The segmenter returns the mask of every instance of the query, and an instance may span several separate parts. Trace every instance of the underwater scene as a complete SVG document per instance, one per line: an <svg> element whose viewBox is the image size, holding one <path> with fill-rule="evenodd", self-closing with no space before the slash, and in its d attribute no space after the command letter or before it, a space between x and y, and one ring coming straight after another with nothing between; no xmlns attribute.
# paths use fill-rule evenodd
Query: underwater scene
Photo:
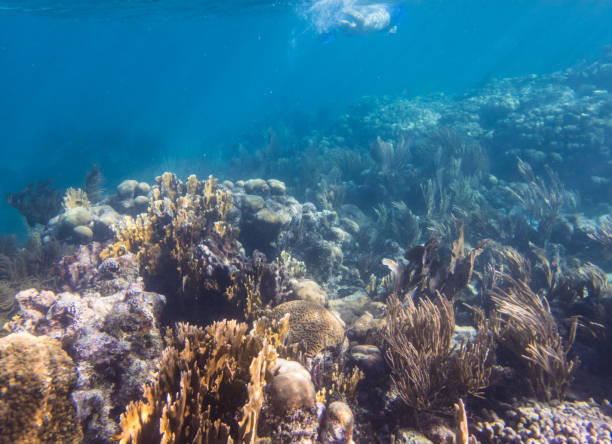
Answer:
<svg viewBox="0 0 612 444"><path fill-rule="evenodd" d="M601 0L224 0L0 0L0 321L0 443L246 443L397 444L456 443L612 443L612 25L612 2Z"/></svg>

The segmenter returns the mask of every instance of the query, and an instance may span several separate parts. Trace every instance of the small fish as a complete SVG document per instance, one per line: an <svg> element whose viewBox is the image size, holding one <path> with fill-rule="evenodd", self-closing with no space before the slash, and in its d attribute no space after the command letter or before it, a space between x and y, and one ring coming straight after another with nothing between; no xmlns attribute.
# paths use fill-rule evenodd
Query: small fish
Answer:
<svg viewBox="0 0 612 444"><path fill-rule="evenodd" d="M382 260L382 264L386 266L393 274L396 279L399 277L400 272L398 263L392 260L387 258L383 258Z"/></svg>

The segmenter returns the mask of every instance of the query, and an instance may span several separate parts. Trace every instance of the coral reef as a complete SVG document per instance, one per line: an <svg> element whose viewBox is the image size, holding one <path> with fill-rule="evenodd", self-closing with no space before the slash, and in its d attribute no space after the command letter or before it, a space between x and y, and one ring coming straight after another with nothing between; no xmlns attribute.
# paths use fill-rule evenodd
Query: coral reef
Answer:
<svg viewBox="0 0 612 444"><path fill-rule="evenodd" d="M353 439L354 416L349 406L345 403L341 401L335 401L328 405L325 414L323 429L321 435L321 441L326 444L331 443L343 443L350 444L354 442Z"/></svg>
<svg viewBox="0 0 612 444"><path fill-rule="evenodd" d="M69 210L74 208L81 207L88 210L91 206L87 193L81 189L76 189L71 187L67 189L62 199L62 206L65 210Z"/></svg>
<svg viewBox="0 0 612 444"><path fill-rule="evenodd" d="M441 238L433 237L423 246L417 246L405 253L405 258L409 264L404 267L389 259L384 259L383 263L391 270L392 275L394 292L400 294L409 294L412 298L434 297L438 292L453 301L460 291L470 283L475 260L481 253L485 245L483 241L478 247L466 252L464 247L463 226L459 227L459 236L452 246L452 251L448 263L444 263L439 252Z"/></svg>
<svg viewBox="0 0 612 444"><path fill-rule="evenodd" d="M574 323L568 343L564 343L546 299L535 294L524 281L519 281L499 272L493 272L491 279L494 286L488 293L495 304L499 323L494 328L503 345L507 347L524 365L527 377L527 382L537 397L544 400L563 399L572 379L578 362L577 358L570 359L567 354L574 340L576 324Z"/></svg>
<svg viewBox="0 0 612 444"><path fill-rule="evenodd" d="M576 443L612 443L612 424L609 415L597 403L580 401L558 403L545 403L530 401L531 402L516 403L506 410L501 417L493 413L490 420L475 424L475 436L484 444L501 442L514 443L530 442L537 443L555 443L559 442Z"/></svg>
<svg viewBox="0 0 612 444"><path fill-rule="evenodd" d="M47 442L80 443L83 437L71 397L71 393L77 378L74 364L71 359L61 347L59 341L45 336L36 337L22 331L0 339L0 441L5 442Z"/></svg>
<svg viewBox="0 0 612 444"><path fill-rule="evenodd" d="M132 179L128 179L121 182L116 188L116 194L109 199L109 204L117 211L122 214L127 214L134 217L141 213L146 213L149 203L149 195L151 191L151 186L145 182L139 182Z"/></svg>
<svg viewBox="0 0 612 444"><path fill-rule="evenodd" d="M489 384L494 357L492 352L494 347L493 339L484 321L479 323L479 333L474 340L462 343L457 347L450 347L455 325L453 306L449 300L438 295L436 299L423 298L416 303L409 297L402 302L393 294L388 301L388 309L383 336L383 346L385 357L390 368L394 392L410 407L418 411L449 409L458 398L481 393Z"/></svg>
<svg viewBox="0 0 612 444"><path fill-rule="evenodd" d="M134 258L125 257L119 258L116 264L101 263L96 267L85 265L91 257L91 252L84 246L77 258L70 261L70 265L79 264L79 270L83 278L75 280L74 273L66 275L67 285L74 285L82 294L67 292L56 294L50 291L25 290L15 296L20 309L17 317L8 324L11 331L24 331L57 339L75 362L77 379L72 395L76 408L77 420L81 424L86 442L110 442L111 438L117 431L118 416L128 402L140 396L142 386L154 370L162 349L162 341L159 329L159 318L166 299L162 295L143 291L141 280L128 276L130 270L138 270ZM99 294L95 288L106 289L108 294Z"/></svg>
<svg viewBox="0 0 612 444"><path fill-rule="evenodd" d="M94 204L98 203L103 200L104 196L104 188L103 190L104 177L101 172L97 164L94 164L90 170L87 173L84 180L84 190L90 201Z"/></svg>
<svg viewBox="0 0 612 444"><path fill-rule="evenodd" d="M154 383L145 387L144 400L129 404L121 419L122 432L118 437L122 443L185 442L256 442L258 421L262 404L266 370L276 359L275 345L281 344L287 329L286 320L277 327L256 325L250 333L246 324L226 320L212 324L204 329L180 323L172 335L160 361L158 377Z"/></svg>
<svg viewBox="0 0 612 444"><path fill-rule="evenodd" d="M274 442L316 442L319 431L318 407L316 403L316 394L310 373L302 365L295 361L290 361L279 358L269 369L269 381L264 388L265 400L260 421L260 430L262 435L268 437Z"/></svg>
<svg viewBox="0 0 612 444"><path fill-rule="evenodd" d="M76 292L84 296L96 294L103 296L108 296L121 291L129 289L133 283L137 288L142 288L142 279L139 273L138 262L134 254L128 253L116 258L107 258L100 261L100 255L103 249L102 243L93 242L87 245L81 245L73 255L65 255L56 265L56 272L59 278L56 284L56 288L63 291Z"/></svg>
<svg viewBox="0 0 612 444"><path fill-rule="evenodd" d="M588 236L602 245L609 253L612 252L612 218L608 216L601 223L599 227L595 230L589 233L588 232Z"/></svg>
<svg viewBox="0 0 612 444"><path fill-rule="evenodd" d="M296 361L289 361L282 359L277 359L276 363L270 369L271 378L266 388L270 406L277 413L284 414L286 410L301 409L303 408L311 410L315 408L316 395L314 386L308 371Z"/></svg>
<svg viewBox="0 0 612 444"><path fill-rule="evenodd" d="M33 232L23 246L18 246L15 239L4 239L4 244L0 253L0 326L4 325L18 309L14 296L18 292L25 289L35 287L56 288L59 278L55 268L62 255L69 253L69 249L55 240L43 244L38 232ZM7 330L0 330L0 335L4 334Z"/></svg>
<svg viewBox="0 0 612 444"><path fill-rule="evenodd" d="M338 317L322 306L316 303L302 300L296 300L283 303L273 308L269 315L273 319L280 319L289 313L289 331L287 339L287 344L297 344L306 356L312 357L326 348L335 348L341 345L345 339L343 323Z"/></svg>
<svg viewBox="0 0 612 444"><path fill-rule="evenodd" d="M232 286L232 299L235 291L245 291L248 280L246 266L230 222L226 220L233 205L231 192L221 186L211 177L205 181L198 181L195 176L190 176L186 183L182 183L173 174L166 173L156 179L157 184L151 192L153 196L147 213L139 215L136 219L125 216L116 227L117 241L102 252L101 258L116 257L128 252L134 253L138 259L141 271L147 288L167 295L173 308L183 313L193 312L210 318L202 310L209 309L212 302L224 307L232 314L227 299L226 291ZM248 299L236 296L234 300L240 303Z"/></svg>
<svg viewBox="0 0 612 444"><path fill-rule="evenodd" d="M244 244L261 251L267 254L271 252L271 244L275 242L281 230L286 229L291 222L298 214L301 208L298 202L293 198L286 196L284 183L273 179L266 181L262 179L251 179L247 181L238 181L232 189L242 213L240 223L240 239Z"/></svg>
<svg viewBox="0 0 612 444"><path fill-rule="evenodd" d="M64 199L45 182L8 197L31 225L42 224L23 248L9 239L0 241L0 315L10 318L7 329L55 338L74 362L74 387L59 384L75 403L70 432L88 442L460 442L610 442L610 371L612 351L611 224L610 76L610 51L605 58L550 75L496 80L461 97L365 98L324 128L308 123L300 130L281 117L266 131L237 137L240 145L227 170L221 161L231 150L222 150L215 172L231 180L186 178L164 173L151 184L131 179L121 181L111 196L103 195L99 168L91 168L81 189L69 188ZM165 350L159 329L176 324L168 329ZM39 433L26 427L18 433ZM74 245L69 253L61 243Z"/></svg>
<svg viewBox="0 0 612 444"><path fill-rule="evenodd" d="M558 219L564 206L576 204L576 197L573 193L567 192L556 174L546 164L544 169L548 178L548 182L541 176L536 176L531 166L526 162L517 158L518 169L525 182L511 184L507 189L516 200L530 219L535 223L542 242L548 240L555 223Z"/></svg>
<svg viewBox="0 0 612 444"><path fill-rule="evenodd" d="M61 207L61 194L51 187L51 180L39 181L34 188L33 183L28 184L28 186L18 193L12 193L7 196L7 203L17 209L26 219L29 226L33 227L38 224L44 225L54 216L58 213Z"/></svg>
<svg viewBox="0 0 612 444"><path fill-rule="evenodd" d="M119 214L110 206L101 202L95 205L91 205L87 198L79 195L74 193L67 192L65 199L63 210L56 216L50 219L44 234L46 238L53 239L57 239L75 244L87 244L93 240L98 241L105 241L110 239L113 235L112 226L118 222L120 218Z"/></svg>
<svg viewBox="0 0 612 444"><path fill-rule="evenodd" d="M328 297L325 291L315 281L308 279L300 279L292 282L292 296L299 300L309 301L323 306L327 305L328 301Z"/></svg>

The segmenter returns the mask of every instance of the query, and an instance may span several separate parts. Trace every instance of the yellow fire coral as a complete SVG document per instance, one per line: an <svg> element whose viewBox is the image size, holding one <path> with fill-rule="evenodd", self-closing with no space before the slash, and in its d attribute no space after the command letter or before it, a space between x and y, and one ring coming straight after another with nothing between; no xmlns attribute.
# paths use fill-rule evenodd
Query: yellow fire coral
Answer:
<svg viewBox="0 0 612 444"><path fill-rule="evenodd" d="M265 320L258 321L251 332L247 332L247 325L234 320L217 322L204 329L186 324L179 324L162 356L156 381L144 389L144 400L130 403L121 418L121 433L117 438L122 443L177 443L181 442L228 443L255 443L257 436L257 424L264 397L263 392L266 370L277 358L275 345L281 344L288 329L287 318L278 323L269 323Z"/></svg>
<svg viewBox="0 0 612 444"><path fill-rule="evenodd" d="M232 260L236 260L238 250L235 240L235 233L225 219L233 206L231 192L220 187L211 175L206 181L199 181L192 174L184 184L171 173L165 173L156 179L157 183L153 190L148 212L135 218L125 217L115 226L116 242L103 251L101 257L117 256L129 252L137 254L145 279L156 290L173 297L182 306L185 302L212 292L221 295L230 282L229 271L232 267Z"/></svg>
<svg viewBox="0 0 612 444"><path fill-rule="evenodd" d="M81 428L76 419L76 412L70 396L77 379L74 363L61 347L59 341L45 336L36 337L27 333L14 333L0 340L0 434L2 442L21 443L49 442L78 443L82 438Z"/></svg>

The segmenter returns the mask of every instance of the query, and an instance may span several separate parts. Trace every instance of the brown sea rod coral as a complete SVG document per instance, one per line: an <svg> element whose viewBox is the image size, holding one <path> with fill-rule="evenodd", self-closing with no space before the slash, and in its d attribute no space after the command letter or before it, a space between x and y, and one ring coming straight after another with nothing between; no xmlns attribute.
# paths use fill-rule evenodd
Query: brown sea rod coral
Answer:
<svg viewBox="0 0 612 444"><path fill-rule="evenodd" d="M589 233L588 232L588 237L602 245L607 252L607 254L612 254L612 217L609 216L602 220L597 228Z"/></svg>
<svg viewBox="0 0 612 444"><path fill-rule="evenodd" d="M408 296L402 304L395 294L389 297L387 306L386 325L383 331L382 346L390 369L394 390L406 405L418 411L427 411L450 410L455 402L466 395L477 395L488 386L493 362L493 340L484 321L479 323L479 333L474 340L455 347L451 346L455 323L452 302L438 294L435 299L423 298L416 302Z"/></svg>
<svg viewBox="0 0 612 444"><path fill-rule="evenodd" d="M434 298L437 292L452 300L469 284L472 274L475 261L484 249L486 240L475 248L465 251L463 225L459 223L459 236L453 243L449 261L445 261L440 251L442 240L438 237L431 237L424 246L417 246L407 251L404 258L409 261L408 265L404 266L385 258L383 262L392 272L394 292L401 294L409 294L415 298L425 297Z"/></svg>
<svg viewBox="0 0 612 444"><path fill-rule="evenodd" d="M575 207L577 200L577 195L573 192L567 191L557 175L550 167L545 166L547 181L544 176L535 174L530 164L517 157L518 170L525 182L513 183L505 190L511 195L530 218L537 222L537 228L541 242L549 239L554 224L558 219L564 207Z"/></svg>
<svg viewBox="0 0 612 444"><path fill-rule="evenodd" d="M23 332L12 334L0 340L0 443L35 443L39 442L52 443L77 443L81 441L83 434L76 418L76 414L71 395L77 379L74 363L62 348L59 341L45 336L38 337Z"/></svg>
<svg viewBox="0 0 612 444"><path fill-rule="evenodd" d="M527 380L536 396L542 400L562 399L570 385L578 363L578 358L571 359L567 356L575 336L575 323L572 329L569 340L565 342L560 334L546 298L538 296L523 280L517 280L499 271L492 271L490 280L494 285L487 291L496 308L496 333L500 340L523 365L527 376Z"/></svg>
<svg viewBox="0 0 612 444"><path fill-rule="evenodd" d="M104 184L104 177L101 172L98 165L94 164L90 170L86 174L84 180L85 192L89 200L93 203L98 203L103 199L104 195L103 182Z"/></svg>
<svg viewBox="0 0 612 444"><path fill-rule="evenodd" d="M58 213L61 207L61 194L50 185L52 180L38 181L35 187L33 183L28 184L28 186L18 193L10 193L7 197L7 203L19 211L26 219L28 226L33 227L37 224L45 224L54 216Z"/></svg>
<svg viewBox="0 0 612 444"><path fill-rule="evenodd" d="M122 443L255 443L257 436L257 424L264 397L263 392L266 370L277 358L276 347L282 343L288 327L287 319L275 324L267 324L263 320L256 323L252 331L248 332L248 325L233 320L216 322L204 329L186 324L178 324L175 332L170 335L168 345L162 354L158 375L155 382L145 387L143 400L129 404L121 419L121 433L117 438Z"/></svg>

